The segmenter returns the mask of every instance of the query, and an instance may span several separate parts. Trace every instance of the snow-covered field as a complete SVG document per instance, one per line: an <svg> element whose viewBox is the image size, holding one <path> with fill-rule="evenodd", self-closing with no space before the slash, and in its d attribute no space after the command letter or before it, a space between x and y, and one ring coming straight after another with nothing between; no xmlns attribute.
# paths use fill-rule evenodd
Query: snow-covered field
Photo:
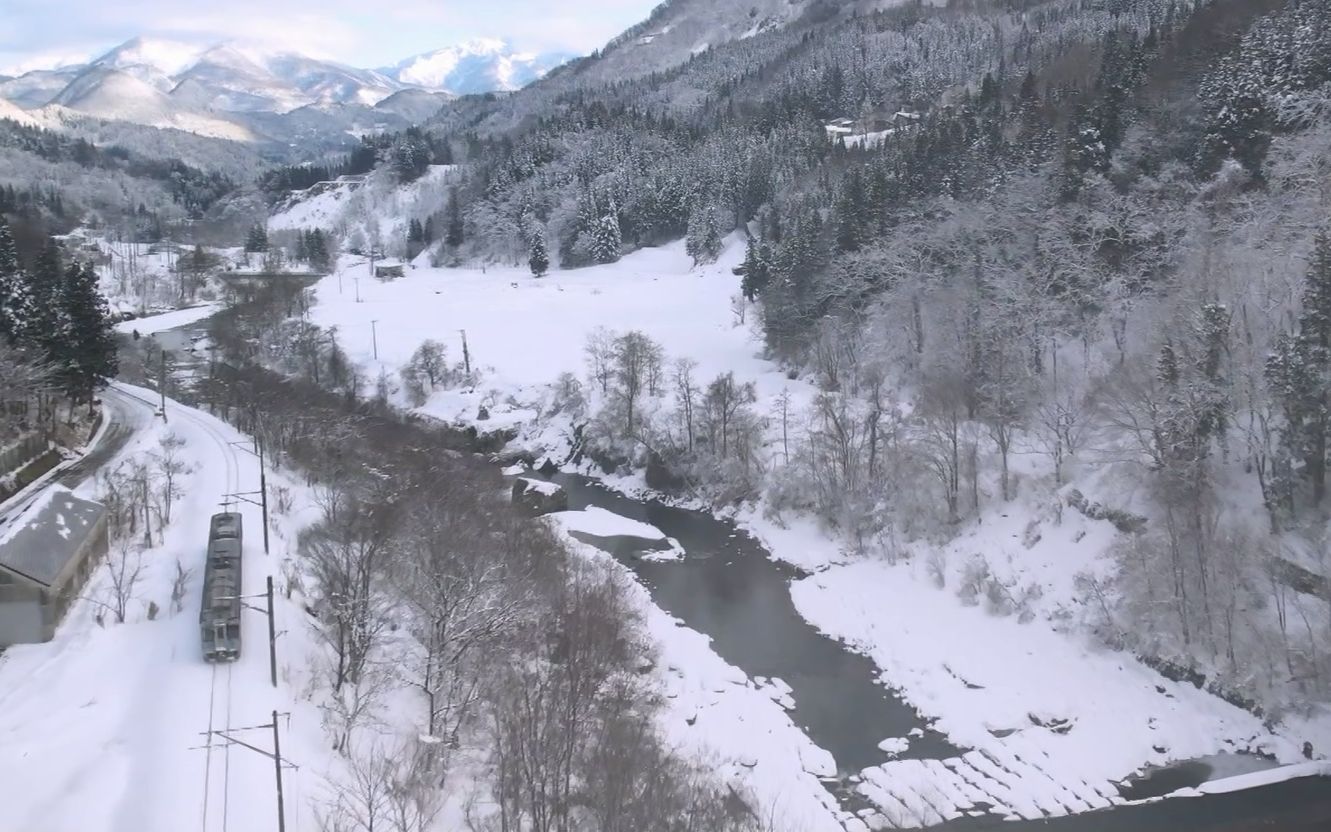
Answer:
<svg viewBox="0 0 1331 832"><path fill-rule="evenodd" d="M806 385L788 383L775 366L762 359L750 317L741 323L731 304L739 292L739 279L730 270L743 259L743 242L732 240L716 264L695 269L681 244L635 252L615 264L533 278L526 268L453 269L410 266L404 278L386 282L369 278L367 263L351 266L318 282L312 320L324 328L334 328L353 359L377 372L381 367L394 374L427 338L446 345L450 362L462 362L462 332L473 364L484 376L475 391L438 393L425 407L425 412L443 419L474 418L477 404L487 404L493 425L531 418L549 386L564 372L585 377L585 349L589 335L602 327L618 332L639 330L664 346L669 358L690 358L698 362L697 376L705 379L726 371L757 382L760 397L773 397L787 386L811 394Z"/></svg>
<svg viewBox="0 0 1331 832"><path fill-rule="evenodd" d="M1113 784L1146 766L1228 751L1257 751L1287 763L1297 762L1304 739L1325 748L1326 721L1289 723L1284 734L1270 732L1251 714L1185 684L1171 682L1127 655L1096 648L1078 626L1073 580L1079 572L1103 568L1103 554L1116 535L1111 525L1055 506L1053 494L1033 487L1014 504L996 505L944 547L908 544L909 556L896 565L852 557L811 521L793 516L772 520L757 506L735 518L765 543L774 556L815 573L791 585L797 608L815 626L872 658L888 683L958 745L972 750L959 759L939 762L896 760L865 772L861 789L891 823L939 821L981 800L1012 816L1031 817L1080 811L1121 801ZM377 376L381 369L392 376L426 338L446 343L451 363L462 359L462 330L480 381L474 389L436 392L420 411L485 427L524 426L523 442L557 439L538 425L553 383L564 372L586 377L585 344L598 328L641 331L662 345L668 358L695 359L702 380L727 370L757 386L757 413L770 413L776 396L787 390L798 409L815 391L762 358L762 344L753 327L754 310L735 303L740 281L731 271L743 256L743 245L732 239L716 265L694 268L680 244L635 252L619 263L534 278L523 268L435 269L419 263L401 279L386 283L370 279L362 264L320 281L313 318L320 326L333 327L353 358ZM958 599L957 586L969 560L982 552L996 575L1015 586L1039 586L1033 621L998 616ZM629 490L643 485L639 475L613 483ZM475 421L482 405L490 418Z"/></svg>

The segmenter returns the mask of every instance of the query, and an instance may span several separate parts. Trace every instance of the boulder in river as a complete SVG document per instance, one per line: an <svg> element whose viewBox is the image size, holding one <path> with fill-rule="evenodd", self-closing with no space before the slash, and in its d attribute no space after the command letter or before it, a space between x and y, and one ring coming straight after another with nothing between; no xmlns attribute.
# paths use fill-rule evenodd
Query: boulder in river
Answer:
<svg viewBox="0 0 1331 832"><path fill-rule="evenodd" d="M531 478L519 477L514 481L512 489L512 502L517 505L535 514L546 514L568 510L568 496L564 489L557 484Z"/></svg>

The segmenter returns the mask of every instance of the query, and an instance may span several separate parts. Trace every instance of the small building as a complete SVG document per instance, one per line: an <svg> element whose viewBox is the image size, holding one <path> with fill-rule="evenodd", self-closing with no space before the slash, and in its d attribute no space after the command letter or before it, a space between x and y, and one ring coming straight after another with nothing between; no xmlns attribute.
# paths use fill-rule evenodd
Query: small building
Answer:
<svg viewBox="0 0 1331 832"><path fill-rule="evenodd" d="M91 573L109 549L105 506L79 497L63 487L53 486L0 531L0 649L16 644L51 641L60 622L81 592Z"/></svg>
<svg viewBox="0 0 1331 832"><path fill-rule="evenodd" d="M847 118L838 118L824 125L825 130L829 136L834 137L849 135L854 132L856 123L853 119Z"/></svg>
<svg viewBox="0 0 1331 832"><path fill-rule="evenodd" d="M405 272L403 264L394 264L390 265L376 265L374 277L385 280L404 277Z"/></svg>

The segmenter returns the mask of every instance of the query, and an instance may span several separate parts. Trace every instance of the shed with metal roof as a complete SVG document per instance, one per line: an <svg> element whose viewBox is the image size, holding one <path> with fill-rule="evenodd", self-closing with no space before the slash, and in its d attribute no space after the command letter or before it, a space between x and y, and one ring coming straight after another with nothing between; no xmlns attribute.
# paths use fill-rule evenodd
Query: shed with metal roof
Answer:
<svg viewBox="0 0 1331 832"><path fill-rule="evenodd" d="M0 532L0 649L15 644L49 641L72 603L77 598L95 565L108 552L106 507L96 502L78 497L65 488L53 486Z"/></svg>

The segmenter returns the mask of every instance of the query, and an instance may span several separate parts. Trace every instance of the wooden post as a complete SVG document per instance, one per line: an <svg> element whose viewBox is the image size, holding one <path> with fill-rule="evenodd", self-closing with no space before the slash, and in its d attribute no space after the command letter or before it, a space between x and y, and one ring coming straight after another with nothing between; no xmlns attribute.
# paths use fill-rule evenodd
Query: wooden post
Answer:
<svg viewBox="0 0 1331 832"><path fill-rule="evenodd" d="M469 376L471 373L471 367L470 358L465 329L460 331L462 340L462 344L464 359L464 365L465 371Z"/></svg>

